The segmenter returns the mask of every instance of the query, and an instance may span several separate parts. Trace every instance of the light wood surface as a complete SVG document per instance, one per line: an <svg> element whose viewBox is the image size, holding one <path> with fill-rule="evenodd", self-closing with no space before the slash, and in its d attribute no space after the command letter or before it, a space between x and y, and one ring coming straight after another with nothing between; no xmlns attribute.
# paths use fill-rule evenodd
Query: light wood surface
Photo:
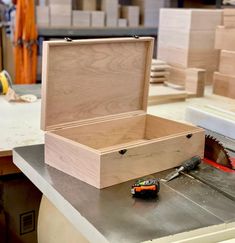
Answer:
<svg viewBox="0 0 235 243"><path fill-rule="evenodd" d="M235 44L234 46L235 40L235 28L226 28L223 26L218 26L216 30L215 47L216 49L232 51L235 51Z"/></svg>
<svg viewBox="0 0 235 243"><path fill-rule="evenodd" d="M42 91L42 129L47 130L56 125L94 118L142 110L146 110L150 72L150 64L152 56L153 39L149 37L138 39L132 38L104 39L96 40L82 40L70 42L61 41L49 42L44 42L43 50Z"/></svg>
<svg viewBox="0 0 235 243"><path fill-rule="evenodd" d="M213 89L213 93L219 95L224 96L235 99L235 76L227 75L222 74L218 72L215 72L214 75Z"/></svg>
<svg viewBox="0 0 235 243"><path fill-rule="evenodd" d="M204 91L206 80L206 70L204 69L193 68L189 68L186 72L186 76L185 89L186 91L194 93L197 97L201 97L204 95Z"/></svg>
<svg viewBox="0 0 235 243"><path fill-rule="evenodd" d="M142 115L126 118L101 122L73 128L65 129L61 131L51 132L47 132L45 136L45 160L47 164L98 188L102 188L106 187L133 179L177 166L183 161L195 155L203 156L204 146L204 133L202 129L147 115ZM193 134L192 138L187 138L187 134ZM126 151L122 154L122 150ZM148 164L147 168L144 164ZM169 152L165 153L166 149Z"/></svg>
<svg viewBox="0 0 235 243"><path fill-rule="evenodd" d="M219 71L221 73L227 75L235 75L235 51L233 51L221 50L220 58Z"/></svg>

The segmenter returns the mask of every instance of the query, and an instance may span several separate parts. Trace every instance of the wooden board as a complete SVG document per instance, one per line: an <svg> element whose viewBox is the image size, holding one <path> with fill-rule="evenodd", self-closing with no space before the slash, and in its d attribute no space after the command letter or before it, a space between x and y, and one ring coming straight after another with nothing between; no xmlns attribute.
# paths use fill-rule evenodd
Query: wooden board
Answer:
<svg viewBox="0 0 235 243"><path fill-rule="evenodd" d="M204 91L206 79L206 72L204 69L192 68L188 68L186 72L185 89L186 91L194 93L197 97L200 97L204 96Z"/></svg>
<svg viewBox="0 0 235 243"><path fill-rule="evenodd" d="M230 75L235 75L235 51L231 51L221 50L220 59L219 68L219 72L223 74Z"/></svg>
<svg viewBox="0 0 235 243"><path fill-rule="evenodd" d="M97 1L95 0L79 0L78 3L78 9L88 11L93 11L97 10Z"/></svg>
<svg viewBox="0 0 235 243"><path fill-rule="evenodd" d="M226 27L230 28L234 28L235 26L235 10L231 8L229 9L223 9L223 25Z"/></svg>
<svg viewBox="0 0 235 243"><path fill-rule="evenodd" d="M212 30L214 31L217 26L222 24L222 10L199 9L161 9L160 12L160 28L164 28L176 30L181 30L179 31L185 30L189 31L190 30Z"/></svg>
<svg viewBox="0 0 235 243"><path fill-rule="evenodd" d="M151 84L150 86L150 90L148 102L149 105L153 105L165 103L175 102L180 101L184 101L187 97L187 92L184 90L179 90L169 87L159 84Z"/></svg>
<svg viewBox="0 0 235 243"><path fill-rule="evenodd" d="M91 26L94 27L104 27L105 25L105 13L102 11L91 11Z"/></svg>
<svg viewBox="0 0 235 243"><path fill-rule="evenodd" d="M150 67L152 55L153 42L153 38L149 37L136 39L134 38L101 39L85 40L78 40L70 42L62 41L44 42L43 45L42 94L42 128L45 130L55 127L82 122L96 118L101 119L106 116L125 115L146 111L147 105L148 90L150 75Z"/></svg>
<svg viewBox="0 0 235 243"><path fill-rule="evenodd" d="M218 72L215 72L214 74L213 89L213 93L219 95L224 96L235 99L235 76L231 76L222 74Z"/></svg>
<svg viewBox="0 0 235 243"><path fill-rule="evenodd" d="M50 22L51 26L60 27L66 27L71 26L72 16L72 5L70 4L50 4Z"/></svg>
<svg viewBox="0 0 235 243"><path fill-rule="evenodd" d="M105 24L108 27L115 27L117 26L117 22L119 17L118 6L118 0L101 0L101 10L105 12L106 15Z"/></svg>
<svg viewBox="0 0 235 243"><path fill-rule="evenodd" d="M36 6L36 20L37 26L43 27L44 26L49 26L50 24L49 7L47 6Z"/></svg>
<svg viewBox="0 0 235 243"><path fill-rule="evenodd" d="M89 27L91 24L91 13L89 11L85 11L73 10L72 13L72 25L76 27Z"/></svg>
<svg viewBox="0 0 235 243"><path fill-rule="evenodd" d="M226 28L222 26L218 26L216 30L215 47L216 49L232 51L235 51L235 28Z"/></svg>

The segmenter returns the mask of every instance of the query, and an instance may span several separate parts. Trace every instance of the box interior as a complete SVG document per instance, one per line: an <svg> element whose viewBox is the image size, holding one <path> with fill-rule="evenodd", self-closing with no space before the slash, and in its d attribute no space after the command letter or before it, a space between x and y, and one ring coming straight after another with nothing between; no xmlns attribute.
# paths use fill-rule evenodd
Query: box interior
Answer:
<svg viewBox="0 0 235 243"><path fill-rule="evenodd" d="M182 133L190 133L198 128L188 125L149 115L141 115L137 116L119 119L86 125L70 128L58 130L53 132L55 134L74 141L80 144L85 145L93 149L103 152L109 151L115 149L121 149L126 146L134 145L147 142L156 139L161 139L165 137L170 136L178 135Z"/></svg>

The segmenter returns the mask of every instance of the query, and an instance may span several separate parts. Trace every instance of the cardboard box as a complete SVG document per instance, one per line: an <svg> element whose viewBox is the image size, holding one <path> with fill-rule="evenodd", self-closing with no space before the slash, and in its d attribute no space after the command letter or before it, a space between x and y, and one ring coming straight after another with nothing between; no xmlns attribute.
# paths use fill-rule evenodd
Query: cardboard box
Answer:
<svg viewBox="0 0 235 243"><path fill-rule="evenodd" d="M154 116L146 114L147 109L148 91L153 48L153 38L149 37L141 38L123 38L88 40L81 40L69 42L61 41L43 42L42 120L41 127L45 132L45 160L47 164L98 188L103 188L180 165L183 161L195 155L204 156L204 133L203 129Z"/></svg>

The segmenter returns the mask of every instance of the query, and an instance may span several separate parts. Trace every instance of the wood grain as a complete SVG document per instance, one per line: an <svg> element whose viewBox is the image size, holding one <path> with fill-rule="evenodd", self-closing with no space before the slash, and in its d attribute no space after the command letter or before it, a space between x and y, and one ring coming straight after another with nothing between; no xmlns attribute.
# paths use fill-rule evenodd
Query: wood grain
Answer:
<svg viewBox="0 0 235 243"><path fill-rule="evenodd" d="M149 37L136 39L129 38L90 40L82 40L70 42L60 41L48 42L44 42L43 47L42 94L42 129L47 129L51 126L66 123L79 121L99 117L142 110L146 110L147 104L148 91L153 44L153 39Z"/></svg>
<svg viewBox="0 0 235 243"><path fill-rule="evenodd" d="M213 89L213 93L219 95L224 96L235 99L235 76L231 76L222 74L218 72L215 72L214 74Z"/></svg>
<svg viewBox="0 0 235 243"><path fill-rule="evenodd" d="M215 48L218 49L222 50L235 51L235 28L225 28L224 26L220 26L216 28L216 29Z"/></svg>
<svg viewBox="0 0 235 243"><path fill-rule="evenodd" d="M235 75L235 51L233 51L221 50L220 59L219 68L219 72L223 74L230 75Z"/></svg>

